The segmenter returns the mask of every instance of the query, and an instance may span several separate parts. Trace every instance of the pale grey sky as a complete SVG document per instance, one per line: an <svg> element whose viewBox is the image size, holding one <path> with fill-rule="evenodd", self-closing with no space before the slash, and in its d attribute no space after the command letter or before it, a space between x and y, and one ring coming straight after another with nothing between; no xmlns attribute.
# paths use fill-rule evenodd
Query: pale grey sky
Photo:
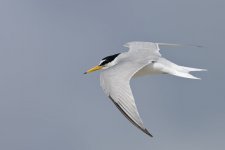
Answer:
<svg viewBox="0 0 225 150"><path fill-rule="evenodd" d="M0 150L7 150L97 150L105 149L110 150L119 149L186 150L198 150L225 149L225 68L225 50L224 46L225 40L225 1L221 0L181 0L123 0L105 1L97 0L93 1L81 0L22 0L18 1L8 0L0 0L0 94ZM150 41L174 43L195 44L203 45L203 48L190 47L162 49L161 52L163 56L176 63L187 66L208 69L208 72L196 73L195 75L202 78L202 81L191 80L164 75L140 78L132 80L131 84L138 108L145 125L155 137L151 139L127 121L105 95L99 85L99 72L88 75L82 75L85 70L95 65L105 56L127 50L122 45L127 42L136 40L141 41Z"/></svg>

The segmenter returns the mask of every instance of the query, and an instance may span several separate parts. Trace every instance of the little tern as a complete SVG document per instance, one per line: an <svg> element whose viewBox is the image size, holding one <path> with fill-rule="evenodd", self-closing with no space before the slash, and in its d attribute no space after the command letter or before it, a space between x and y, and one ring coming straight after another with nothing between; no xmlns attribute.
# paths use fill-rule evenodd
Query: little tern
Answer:
<svg viewBox="0 0 225 150"><path fill-rule="evenodd" d="M180 77L192 79L200 79L190 74L190 72L195 71L206 71L205 69L201 69L181 66L174 63L162 57L159 51L159 47L174 46L181 46L178 44L161 43L143 42L130 42L123 45L129 48L128 52L119 53L103 58L98 65L92 68L85 72L85 74L93 72L99 70L103 70L100 74L100 84L105 93L112 101L125 117L134 125L148 135L152 137L152 134L145 128L141 118L138 112L132 92L130 86L130 82L131 78L154 74L168 74Z"/></svg>

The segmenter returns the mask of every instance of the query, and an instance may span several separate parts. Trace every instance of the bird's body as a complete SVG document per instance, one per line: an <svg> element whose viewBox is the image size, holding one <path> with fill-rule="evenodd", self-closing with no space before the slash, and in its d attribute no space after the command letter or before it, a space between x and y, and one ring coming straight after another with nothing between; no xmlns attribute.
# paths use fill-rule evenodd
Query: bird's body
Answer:
<svg viewBox="0 0 225 150"><path fill-rule="evenodd" d="M193 76L188 72L195 71L204 71L204 69L200 69L181 66L177 65L162 57L159 51L159 46L179 46L175 44L158 43L146 42L128 42L125 46L129 48L128 52L121 53L113 55L103 58L99 65L87 71L87 73L102 69L103 69L100 75L100 83L105 93L113 102L125 117L130 121L137 127L150 136L152 136L144 126L142 121L139 115L135 102L129 83L131 78L154 74L169 74L181 77L193 79L200 79Z"/></svg>

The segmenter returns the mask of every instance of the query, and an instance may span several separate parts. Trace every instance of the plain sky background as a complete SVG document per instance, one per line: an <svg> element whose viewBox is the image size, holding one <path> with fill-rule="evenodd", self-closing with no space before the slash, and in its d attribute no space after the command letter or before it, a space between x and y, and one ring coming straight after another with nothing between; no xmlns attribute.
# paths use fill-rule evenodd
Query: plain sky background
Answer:
<svg viewBox="0 0 225 150"><path fill-rule="evenodd" d="M126 149L133 150L141 149L162 150L225 150L225 47L225 0L112 0L108 1L94 0L0 0L0 150L104 150ZM185 79L166 75L146 77L132 80L131 84L139 111L146 127L153 134L154 138L149 137L136 128L124 117L104 94L99 85L99 72L88 75L83 75L84 71L97 64L103 57L126 50L122 45L130 41L147 41L204 45L204 48L187 47L162 49L161 52L163 56L178 64L192 67L205 68L210 71L195 73L196 76L201 77L201 81Z"/></svg>

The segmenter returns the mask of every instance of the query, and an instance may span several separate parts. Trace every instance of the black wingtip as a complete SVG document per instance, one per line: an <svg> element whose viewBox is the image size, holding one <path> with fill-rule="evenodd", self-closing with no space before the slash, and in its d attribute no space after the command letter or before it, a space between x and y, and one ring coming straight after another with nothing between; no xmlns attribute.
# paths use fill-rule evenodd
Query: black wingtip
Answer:
<svg viewBox="0 0 225 150"><path fill-rule="evenodd" d="M110 94L109 97L115 105L127 119L134 125L145 133L151 137L153 137L153 135L149 133L149 131L145 128L143 128L141 127L132 120L129 115L127 115L125 111L121 108L119 104L115 102L111 96Z"/></svg>
<svg viewBox="0 0 225 150"><path fill-rule="evenodd" d="M152 133L151 135L150 132L146 129L142 130L148 135L151 137L153 137Z"/></svg>

